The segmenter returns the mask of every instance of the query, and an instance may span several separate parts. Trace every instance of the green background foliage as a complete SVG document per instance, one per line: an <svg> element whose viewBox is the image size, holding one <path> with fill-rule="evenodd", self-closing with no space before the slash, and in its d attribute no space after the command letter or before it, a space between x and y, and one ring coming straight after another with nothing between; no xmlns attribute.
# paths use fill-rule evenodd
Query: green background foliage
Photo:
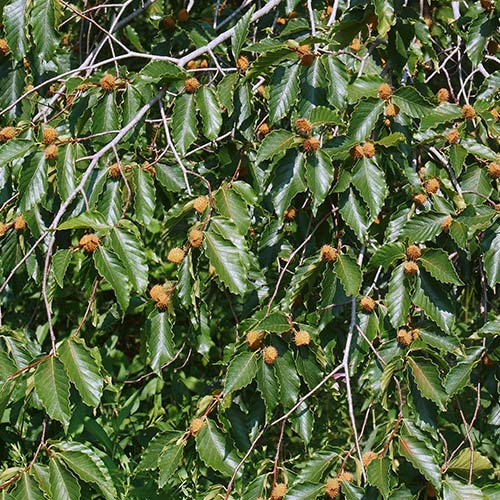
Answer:
<svg viewBox="0 0 500 500"><path fill-rule="evenodd" d="M0 250L0 496L1 500L156 499L269 499L276 483L286 483L286 500L325 499L328 478L343 499L500 499L500 331L498 286L500 282L499 33L500 3L399 0L344 1L296 0L197 2L187 6L165 0L129 0L117 3L52 0L0 0ZM306 130L298 127L298 118L308 119Z"/></svg>

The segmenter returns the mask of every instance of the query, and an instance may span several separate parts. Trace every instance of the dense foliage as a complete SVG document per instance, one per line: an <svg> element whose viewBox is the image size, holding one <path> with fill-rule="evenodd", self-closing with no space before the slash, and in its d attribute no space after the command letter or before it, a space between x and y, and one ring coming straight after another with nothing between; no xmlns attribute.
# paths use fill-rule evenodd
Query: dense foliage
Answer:
<svg viewBox="0 0 500 500"><path fill-rule="evenodd" d="M149 499L260 499L313 500L318 498L488 500L500 498L500 329L498 285L500 281L499 33L500 1L371 0L367 1L282 0L172 3L166 1L1 0L0 55L0 500Z"/></svg>

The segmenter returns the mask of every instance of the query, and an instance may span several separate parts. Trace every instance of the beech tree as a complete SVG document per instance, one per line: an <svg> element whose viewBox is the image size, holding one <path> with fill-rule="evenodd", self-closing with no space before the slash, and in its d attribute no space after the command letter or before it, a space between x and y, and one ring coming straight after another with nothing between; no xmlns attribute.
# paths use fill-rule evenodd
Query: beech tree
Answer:
<svg viewBox="0 0 500 500"><path fill-rule="evenodd" d="M153 499L313 500L322 498L492 500L500 498L500 321L499 317L500 243L499 1L361 0L176 1L164 0L0 0L0 498L4 500Z"/></svg>

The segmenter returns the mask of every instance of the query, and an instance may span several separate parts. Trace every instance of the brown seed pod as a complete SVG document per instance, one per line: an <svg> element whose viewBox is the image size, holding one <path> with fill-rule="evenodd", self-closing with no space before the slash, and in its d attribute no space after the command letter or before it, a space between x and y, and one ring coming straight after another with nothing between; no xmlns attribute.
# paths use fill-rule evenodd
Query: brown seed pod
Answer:
<svg viewBox="0 0 500 500"><path fill-rule="evenodd" d="M312 65L315 59L315 55L311 52L308 52L300 56L300 64L303 66L307 67Z"/></svg>
<svg viewBox="0 0 500 500"><path fill-rule="evenodd" d="M374 144L370 142L366 142L363 146L363 155L368 158L371 158L376 155L374 154L376 153L375 146Z"/></svg>
<svg viewBox="0 0 500 500"><path fill-rule="evenodd" d="M405 328L402 328L398 330L397 335L397 340L400 345L405 347L411 344L413 340L412 334Z"/></svg>
<svg viewBox="0 0 500 500"><path fill-rule="evenodd" d="M436 178L431 178L424 183L424 188L427 194L434 194L439 191L440 187L440 183L438 179Z"/></svg>
<svg viewBox="0 0 500 500"><path fill-rule="evenodd" d="M308 137L310 134L312 130L312 125L310 121L308 119L304 118L300 118L296 120L295 124L295 128L298 134L302 136L303 137Z"/></svg>
<svg viewBox="0 0 500 500"><path fill-rule="evenodd" d="M406 256L412 261L414 261L421 257L421 250L418 246L414 245L409 245L406 250Z"/></svg>
<svg viewBox="0 0 500 500"><path fill-rule="evenodd" d="M17 231L23 231L26 227L26 222L23 216L24 215L18 215L14 220L14 229Z"/></svg>
<svg viewBox="0 0 500 500"><path fill-rule="evenodd" d="M377 453L370 450L371 451L368 451L362 455L362 461L363 465L365 468L372 462L379 457Z"/></svg>
<svg viewBox="0 0 500 500"><path fill-rule="evenodd" d="M184 83L184 88L186 92L191 94L196 92L200 86L200 85L199 81L195 78L194 77L192 78L186 79Z"/></svg>
<svg viewBox="0 0 500 500"><path fill-rule="evenodd" d="M398 106L394 104L390 103L385 107L385 116L390 117L394 117L398 115L400 110Z"/></svg>
<svg viewBox="0 0 500 500"><path fill-rule="evenodd" d="M106 74L101 78L100 83L101 89L107 92L112 91L115 86L116 80L114 76L110 74Z"/></svg>
<svg viewBox="0 0 500 500"><path fill-rule="evenodd" d="M175 19L169 15L162 20L162 24L163 28L167 30L171 30L175 29L176 23Z"/></svg>
<svg viewBox="0 0 500 500"><path fill-rule="evenodd" d="M9 127L5 127L0 130L0 142L4 143L12 139L17 135L17 131L15 127L7 126Z"/></svg>
<svg viewBox="0 0 500 500"><path fill-rule="evenodd" d="M340 481L352 482L354 478L353 474L351 472L345 471L347 472L343 472L337 476Z"/></svg>
<svg viewBox="0 0 500 500"><path fill-rule="evenodd" d="M385 83L382 83L384 84L381 84L378 90L378 96L382 99L386 100L388 99L392 96L393 90L392 92L392 88L389 84Z"/></svg>
<svg viewBox="0 0 500 500"><path fill-rule="evenodd" d="M354 38L349 46L349 48L353 50L354 52L358 52L361 48L362 46L361 42L358 38Z"/></svg>
<svg viewBox="0 0 500 500"><path fill-rule="evenodd" d="M310 344L310 333L304 330L299 330L299 331L295 333L294 339L295 345L299 347L302 346L306 346Z"/></svg>
<svg viewBox="0 0 500 500"><path fill-rule="evenodd" d="M46 160L54 160L57 158L58 154L58 148L56 145L52 144L48 145L45 149L45 156Z"/></svg>
<svg viewBox="0 0 500 500"><path fill-rule="evenodd" d="M421 193L415 193L413 197L413 201L418 205L424 205L427 200L427 196L425 194Z"/></svg>
<svg viewBox="0 0 500 500"><path fill-rule="evenodd" d="M276 483L273 488L271 494L271 499L274 500L282 500L287 492L287 488L285 484L283 483Z"/></svg>
<svg viewBox="0 0 500 500"><path fill-rule="evenodd" d="M361 298L360 303L360 307L364 313L371 313L375 310L376 304L374 300L371 297L365 296Z"/></svg>
<svg viewBox="0 0 500 500"><path fill-rule="evenodd" d="M471 106L466 104L462 108L462 113L463 117L467 120L469 120L473 119L476 115L475 109Z"/></svg>
<svg viewBox="0 0 500 500"><path fill-rule="evenodd" d="M284 219L288 221L291 221L295 219L296 215L296 210L294 207L290 207L284 211Z"/></svg>
<svg viewBox="0 0 500 500"><path fill-rule="evenodd" d="M121 175L120 168L118 164L119 163L115 163L111 165L110 166L108 170L110 176L115 179L120 177Z"/></svg>
<svg viewBox="0 0 500 500"><path fill-rule="evenodd" d="M340 493L340 483L338 479L336 478L328 478L326 485L326 488L325 492L328 497L332 499L338 497Z"/></svg>
<svg viewBox="0 0 500 500"><path fill-rule="evenodd" d="M162 295L156 300L156 305L159 310L163 311L167 309L169 305L171 300L169 295L166 293Z"/></svg>
<svg viewBox="0 0 500 500"><path fill-rule="evenodd" d="M198 62L196 60L192 60L188 62L186 66L189 69L193 69L198 68Z"/></svg>
<svg viewBox="0 0 500 500"><path fill-rule="evenodd" d="M391 122L387 117L384 121L384 125L387 127L390 127L391 123Z"/></svg>
<svg viewBox="0 0 500 500"><path fill-rule="evenodd" d="M236 63L238 69L239 69L244 73L246 72L250 64L248 58L244 56L239 56Z"/></svg>
<svg viewBox="0 0 500 500"><path fill-rule="evenodd" d="M182 8L178 13L178 15L177 17L179 22L182 23L186 23L189 19L189 13L186 8Z"/></svg>
<svg viewBox="0 0 500 500"><path fill-rule="evenodd" d="M5 56L9 54L10 50L6 39L5 38L1 38L0 41L0 56Z"/></svg>
<svg viewBox="0 0 500 500"><path fill-rule="evenodd" d="M310 52L310 46L308 45L300 45L296 47L296 49L297 53L301 56L305 54L311 53Z"/></svg>
<svg viewBox="0 0 500 500"><path fill-rule="evenodd" d="M205 196L200 196L194 200L193 206L194 210L198 213L203 213L208 206L209 202L208 198Z"/></svg>
<svg viewBox="0 0 500 500"><path fill-rule="evenodd" d="M258 135L261 139L270 133L270 128L268 124L264 122L258 127L257 132Z"/></svg>
<svg viewBox="0 0 500 500"><path fill-rule="evenodd" d="M418 267L417 263L412 261L408 261L403 264L404 273L407 275L412 276L418 273L419 268Z"/></svg>
<svg viewBox="0 0 500 500"><path fill-rule="evenodd" d="M488 11L486 12L490 12L493 10L494 6L494 1L492 0L480 0L480 3L484 10Z"/></svg>
<svg viewBox="0 0 500 500"><path fill-rule="evenodd" d="M492 39L491 38L487 45L487 50L489 54L493 56L497 54L499 48L499 44L496 40Z"/></svg>
<svg viewBox="0 0 500 500"><path fill-rule="evenodd" d="M202 245L203 239L203 232L197 229L192 229L189 234L189 242L193 248L198 248Z"/></svg>
<svg viewBox="0 0 500 500"><path fill-rule="evenodd" d="M444 232L449 232L450 227L453 221L453 219L451 215L449 215L442 221L441 226Z"/></svg>
<svg viewBox="0 0 500 500"><path fill-rule="evenodd" d="M437 100L439 104L446 102L450 101L449 100L450 95L448 90L445 88L440 88L436 94Z"/></svg>
<svg viewBox="0 0 500 500"><path fill-rule="evenodd" d="M98 247L100 243L99 239L95 234L91 233L85 235L81 238L79 243L79 247L88 253L91 253L95 251Z"/></svg>
<svg viewBox="0 0 500 500"><path fill-rule="evenodd" d="M419 339L420 337L420 330L418 329L412 329L410 332L413 340Z"/></svg>
<svg viewBox="0 0 500 500"><path fill-rule="evenodd" d="M185 254L184 250L178 247L174 247L174 248L170 250L167 256L167 260L175 264L179 264L183 261Z"/></svg>
<svg viewBox="0 0 500 500"><path fill-rule="evenodd" d="M202 418L194 418L191 422L189 428L190 435L194 436L201 430L205 423L204 419Z"/></svg>
<svg viewBox="0 0 500 500"><path fill-rule="evenodd" d="M273 346L268 346L264 348L263 353L263 358L265 363L269 365L272 365L276 360L278 356L278 352L276 348Z"/></svg>
<svg viewBox="0 0 500 500"><path fill-rule="evenodd" d="M364 157L364 151L363 146L359 145L357 145L350 149L350 155L354 160L358 160Z"/></svg>
<svg viewBox="0 0 500 500"><path fill-rule="evenodd" d="M319 139L318 139L314 137L311 137L304 140L303 147L305 152L313 152L317 151L320 147L321 144Z"/></svg>
<svg viewBox="0 0 500 500"><path fill-rule="evenodd" d="M495 162L490 162L487 167L489 176L495 179L500 178L500 164L499 164Z"/></svg>
<svg viewBox="0 0 500 500"><path fill-rule="evenodd" d="M208 68L208 61L206 59L202 59L200 62L199 67L202 68Z"/></svg>
<svg viewBox="0 0 500 500"><path fill-rule="evenodd" d="M453 128L450 132L449 131L446 137L448 143L453 144L455 144L459 142L459 132L457 128Z"/></svg>
<svg viewBox="0 0 500 500"><path fill-rule="evenodd" d="M58 133L56 129L51 127L46 127L43 131L43 143L47 145L51 144L57 139L58 135Z"/></svg>
<svg viewBox="0 0 500 500"><path fill-rule="evenodd" d="M322 259L328 262L333 262L336 260L337 256L338 253L336 249L331 246L331 245L326 244L321 247L320 255L321 254Z"/></svg>
<svg viewBox="0 0 500 500"><path fill-rule="evenodd" d="M161 297L167 293L164 286L162 285L156 284L158 285L155 285L151 288L149 293L151 298L156 301Z"/></svg>
<svg viewBox="0 0 500 500"><path fill-rule="evenodd" d="M9 228L10 227L6 224L0 222L0 237L1 237L5 235Z"/></svg>
<svg viewBox="0 0 500 500"><path fill-rule="evenodd" d="M248 345L251 350L255 350L261 347L263 338L264 338L264 333L265 332L261 331L252 330L246 334L246 341Z"/></svg>

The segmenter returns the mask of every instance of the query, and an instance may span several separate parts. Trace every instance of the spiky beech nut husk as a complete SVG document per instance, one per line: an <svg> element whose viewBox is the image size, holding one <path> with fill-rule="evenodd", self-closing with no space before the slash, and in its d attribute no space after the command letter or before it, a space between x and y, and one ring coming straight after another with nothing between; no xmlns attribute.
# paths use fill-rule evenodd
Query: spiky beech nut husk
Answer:
<svg viewBox="0 0 500 500"><path fill-rule="evenodd" d="M9 228L9 226L3 223L0 223L0 237L4 236Z"/></svg>
<svg viewBox="0 0 500 500"><path fill-rule="evenodd" d="M312 131L312 125L310 121L308 119L304 118L300 118L295 121L295 128L298 134L304 137L308 137Z"/></svg>
<svg viewBox="0 0 500 500"><path fill-rule="evenodd" d="M492 11L494 7L494 1L492 0L480 0L480 3L484 10L485 10L488 12Z"/></svg>
<svg viewBox="0 0 500 500"><path fill-rule="evenodd" d="M299 347L302 346L306 346L310 344L310 333L304 330L300 330L295 333L294 339L295 345Z"/></svg>
<svg viewBox="0 0 500 500"><path fill-rule="evenodd" d="M193 207L195 211L199 213L203 213L208 206L209 202L208 198L205 196L200 196L194 200Z"/></svg>
<svg viewBox="0 0 500 500"><path fill-rule="evenodd" d="M198 62L195 60L190 60L186 65L187 69L193 69L198 68Z"/></svg>
<svg viewBox="0 0 500 500"><path fill-rule="evenodd" d="M315 53L314 55L311 51L300 56L300 64L303 66L307 67L312 65L315 59Z"/></svg>
<svg viewBox="0 0 500 500"><path fill-rule="evenodd" d="M463 117L467 120L473 119L476 115L475 109L470 105L467 104L462 107L462 113Z"/></svg>
<svg viewBox="0 0 500 500"><path fill-rule="evenodd" d="M352 482L354 478L353 474L351 472L345 471L347 472L343 472L337 476L340 481Z"/></svg>
<svg viewBox="0 0 500 500"><path fill-rule="evenodd" d="M363 146L363 155L368 158L372 158L375 154L376 153L375 146L374 144L370 142L366 142Z"/></svg>
<svg viewBox="0 0 500 500"><path fill-rule="evenodd" d="M258 136L262 138L263 137L264 137L270 133L270 128L268 124L264 122L258 127L257 132Z"/></svg>
<svg viewBox="0 0 500 500"><path fill-rule="evenodd" d="M440 187L440 183L438 179L436 178L431 178L424 183L424 188L427 194L434 194L439 191Z"/></svg>
<svg viewBox="0 0 500 500"><path fill-rule="evenodd" d="M239 68L242 72L246 72L250 64L248 58L245 56L239 56L236 63L238 70Z"/></svg>
<svg viewBox="0 0 500 500"><path fill-rule="evenodd" d="M58 133L56 129L51 127L46 127L43 131L43 143L47 145L51 144L57 139L58 135Z"/></svg>
<svg viewBox="0 0 500 500"><path fill-rule="evenodd" d="M17 231L23 231L26 227L26 222L23 216L24 215L18 215L14 220L14 229Z"/></svg>
<svg viewBox="0 0 500 500"><path fill-rule="evenodd" d="M57 158L58 154L58 149L57 145L53 144L49 145L45 148L45 158L48 160L54 160Z"/></svg>
<svg viewBox="0 0 500 500"><path fill-rule="evenodd" d="M496 122L498 120L500 115L498 111L495 109L493 109L489 111L490 113L493 117Z"/></svg>
<svg viewBox="0 0 500 500"><path fill-rule="evenodd" d="M418 205L424 205L427 200L427 196L425 194L421 193L415 193L413 197L413 201Z"/></svg>
<svg viewBox="0 0 500 500"><path fill-rule="evenodd" d="M178 15L177 17L180 23L186 23L189 19L189 13L186 8L182 8L178 13Z"/></svg>
<svg viewBox="0 0 500 500"><path fill-rule="evenodd" d="M204 425L205 422L203 418L194 418L191 422L189 428L190 433L193 437L194 436L201 430Z"/></svg>
<svg viewBox="0 0 500 500"><path fill-rule="evenodd" d="M199 81L195 78L194 77L192 78L186 79L184 83L184 88L186 92L191 94L196 92L200 86L200 85Z"/></svg>
<svg viewBox="0 0 500 500"><path fill-rule="evenodd" d="M393 90L392 92L392 88L389 84L385 83L382 83L384 84L381 84L378 90L378 96L382 99L386 100L388 99L392 96Z"/></svg>
<svg viewBox="0 0 500 500"><path fill-rule="evenodd" d="M263 353L263 358L265 363L269 365L272 365L276 360L278 356L278 352L276 348L273 346L268 346L264 348Z"/></svg>
<svg viewBox="0 0 500 500"><path fill-rule="evenodd" d="M116 81L115 77L110 74L106 74L101 78L100 83L101 89L107 92L112 91L115 85Z"/></svg>
<svg viewBox="0 0 500 500"><path fill-rule="evenodd" d="M202 68L208 68L208 61L206 59L202 59L200 62L199 67Z"/></svg>
<svg viewBox="0 0 500 500"><path fill-rule="evenodd" d="M100 241L98 237L95 234L91 233L85 235L81 237L79 244L80 249L81 248L88 253L92 253L93 252L98 248Z"/></svg>
<svg viewBox="0 0 500 500"><path fill-rule="evenodd" d="M364 151L363 146L359 145L357 145L350 149L350 155L352 159L358 160L364 157Z"/></svg>
<svg viewBox="0 0 500 500"><path fill-rule="evenodd" d="M377 453L370 450L371 451L368 451L362 455L362 461L363 465L365 468L372 462L379 457Z"/></svg>
<svg viewBox="0 0 500 500"><path fill-rule="evenodd" d="M448 232L453 221L453 219L451 215L449 215L442 221L441 226L444 232Z"/></svg>
<svg viewBox="0 0 500 500"><path fill-rule="evenodd" d="M162 24L163 28L168 30L172 30L175 29L176 23L175 19L173 17L169 16L168 16L164 18L163 17Z"/></svg>
<svg viewBox="0 0 500 500"><path fill-rule="evenodd" d="M279 17L276 19L276 23L281 26L284 26L286 24L287 20L287 19L283 17Z"/></svg>
<svg viewBox="0 0 500 500"><path fill-rule="evenodd" d="M0 41L0 56L4 56L8 54L9 54L10 50L6 39L5 38L1 38Z"/></svg>
<svg viewBox="0 0 500 500"><path fill-rule="evenodd" d="M162 311L168 309L171 300L169 295L166 293L162 294L164 295L160 295L156 301L156 305L159 310Z"/></svg>
<svg viewBox="0 0 500 500"><path fill-rule="evenodd" d="M499 43L495 40L491 39L488 43L487 46L487 50L489 54L495 56L498 51L499 47Z"/></svg>
<svg viewBox="0 0 500 500"><path fill-rule="evenodd" d="M109 170L109 174L111 177L116 179L117 178L121 176L120 169L118 163L113 163L115 164L110 165Z"/></svg>
<svg viewBox="0 0 500 500"><path fill-rule="evenodd" d="M302 55L310 53L310 46L308 45L300 45L296 47L296 50L299 55Z"/></svg>
<svg viewBox="0 0 500 500"><path fill-rule="evenodd" d="M449 100L449 96L450 98L449 91L445 88L440 88L436 94L437 100L439 104L450 101Z"/></svg>
<svg viewBox="0 0 500 500"><path fill-rule="evenodd" d="M392 103L389 103L385 108L385 116L390 117L394 117L398 115L400 110L398 106Z"/></svg>
<svg viewBox="0 0 500 500"><path fill-rule="evenodd" d="M414 261L421 257L421 249L416 245L409 245L406 250L406 255L410 260Z"/></svg>
<svg viewBox="0 0 500 500"><path fill-rule="evenodd" d="M162 296L166 294L165 286L161 285L157 284L158 285L155 285L151 288L149 293L151 298L156 301L157 300Z"/></svg>
<svg viewBox="0 0 500 500"><path fill-rule="evenodd" d="M337 256L338 253L336 249L331 246L331 245L326 244L321 247L320 255L321 254L322 259L328 262L333 262L336 260Z"/></svg>
<svg viewBox="0 0 500 500"><path fill-rule="evenodd" d="M179 264L183 261L185 254L184 250L178 247L174 247L174 248L170 250L167 256L167 260L175 264Z"/></svg>
<svg viewBox="0 0 500 500"><path fill-rule="evenodd" d="M384 125L387 127L390 127L391 123L391 122L387 117L384 121Z"/></svg>
<svg viewBox="0 0 500 500"><path fill-rule="evenodd" d="M325 493L329 498L333 499L338 497L340 493L340 483L338 479L336 478L328 478L326 485Z"/></svg>
<svg viewBox="0 0 500 500"><path fill-rule="evenodd" d="M16 128L15 127L7 126L9 127L5 127L0 130L0 142L4 143L10 140L16 136L17 132Z"/></svg>
<svg viewBox="0 0 500 500"><path fill-rule="evenodd" d="M449 131L446 137L448 143L453 144L454 144L458 143L459 139L459 132L457 128L455 128L450 131L450 133Z"/></svg>
<svg viewBox="0 0 500 500"><path fill-rule="evenodd" d="M494 209L498 212L500 212L500 203L498 203L494 205Z"/></svg>
<svg viewBox="0 0 500 500"><path fill-rule="evenodd" d="M314 152L318 150L319 150L321 144L319 139L318 139L314 137L309 137L311 138L307 138L304 140L303 147L305 152Z"/></svg>
<svg viewBox="0 0 500 500"><path fill-rule="evenodd" d="M500 177L500 164L499 164L495 162L490 162L487 167L489 176L496 179Z"/></svg>
<svg viewBox="0 0 500 500"><path fill-rule="evenodd" d="M397 333L397 340L400 345L405 347L411 344L413 340L412 333L405 328L400 328Z"/></svg>
<svg viewBox="0 0 500 500"><path fill-rule="evenodd" d="M286 209L284 213L284 219L290 221L295 219L296 215L296 210L294 207L290 207Z"/></svg>
<svg viewBox="0 0 500 500"><path fill-rule="evenodd" d="M358 52L361 48L361 42L358 38L354 38L349 46L349 48L353 50L354 52Z"/></svg>
<svg viewBox="0 0 500 500"><path fill-rule="evenodd" d="M198 248L202 245L203 239L203 232L197 229L192 229L189 234L189 242L193 248Z"/></svg>
<svg viewBox="0 0 500 500"><path fill-rule="evenodd" d="M416 328L414 330L413 328L410 332L411 335L413 340L419 339L420 337L420 330Z"/></svg>
<svg viewBox="0 0 500 500"><path fill-rule="evenodd" d="M375 310L376 304L374 300L371 297L365 296L361 298L360 303L360 307L364 313L371 313Z"/></svg>
<svg viewBox="0 0 500 500"><path fill-rule="evenodd" d="M276 483L273 488L271 494L271 499L274 500L282 500L285 496L287 489L286 485L283 483Z"/></svg>
<svg viewBox="0 0 500 500"><path fill-rule="evenodd" d="M482 359L483 364L486 366L491 366L495 364L495 361L490 358L487 354L485 354Z"/></svg>
<svg viewBox="0 0 500 500"><path fill-rule="evenodd" d="M404 273L411 276L417 274L419 269L417 263L413 261L408 261L403 264Z"/></svg>
<svg viewBox="0 0 500 500"><path fill-rule="evenodd" d="M262 344L262 340L264 336L264 332L260 331L252 330L246 334L246 341L250 349L253 350L260 348Z"/></svg>

